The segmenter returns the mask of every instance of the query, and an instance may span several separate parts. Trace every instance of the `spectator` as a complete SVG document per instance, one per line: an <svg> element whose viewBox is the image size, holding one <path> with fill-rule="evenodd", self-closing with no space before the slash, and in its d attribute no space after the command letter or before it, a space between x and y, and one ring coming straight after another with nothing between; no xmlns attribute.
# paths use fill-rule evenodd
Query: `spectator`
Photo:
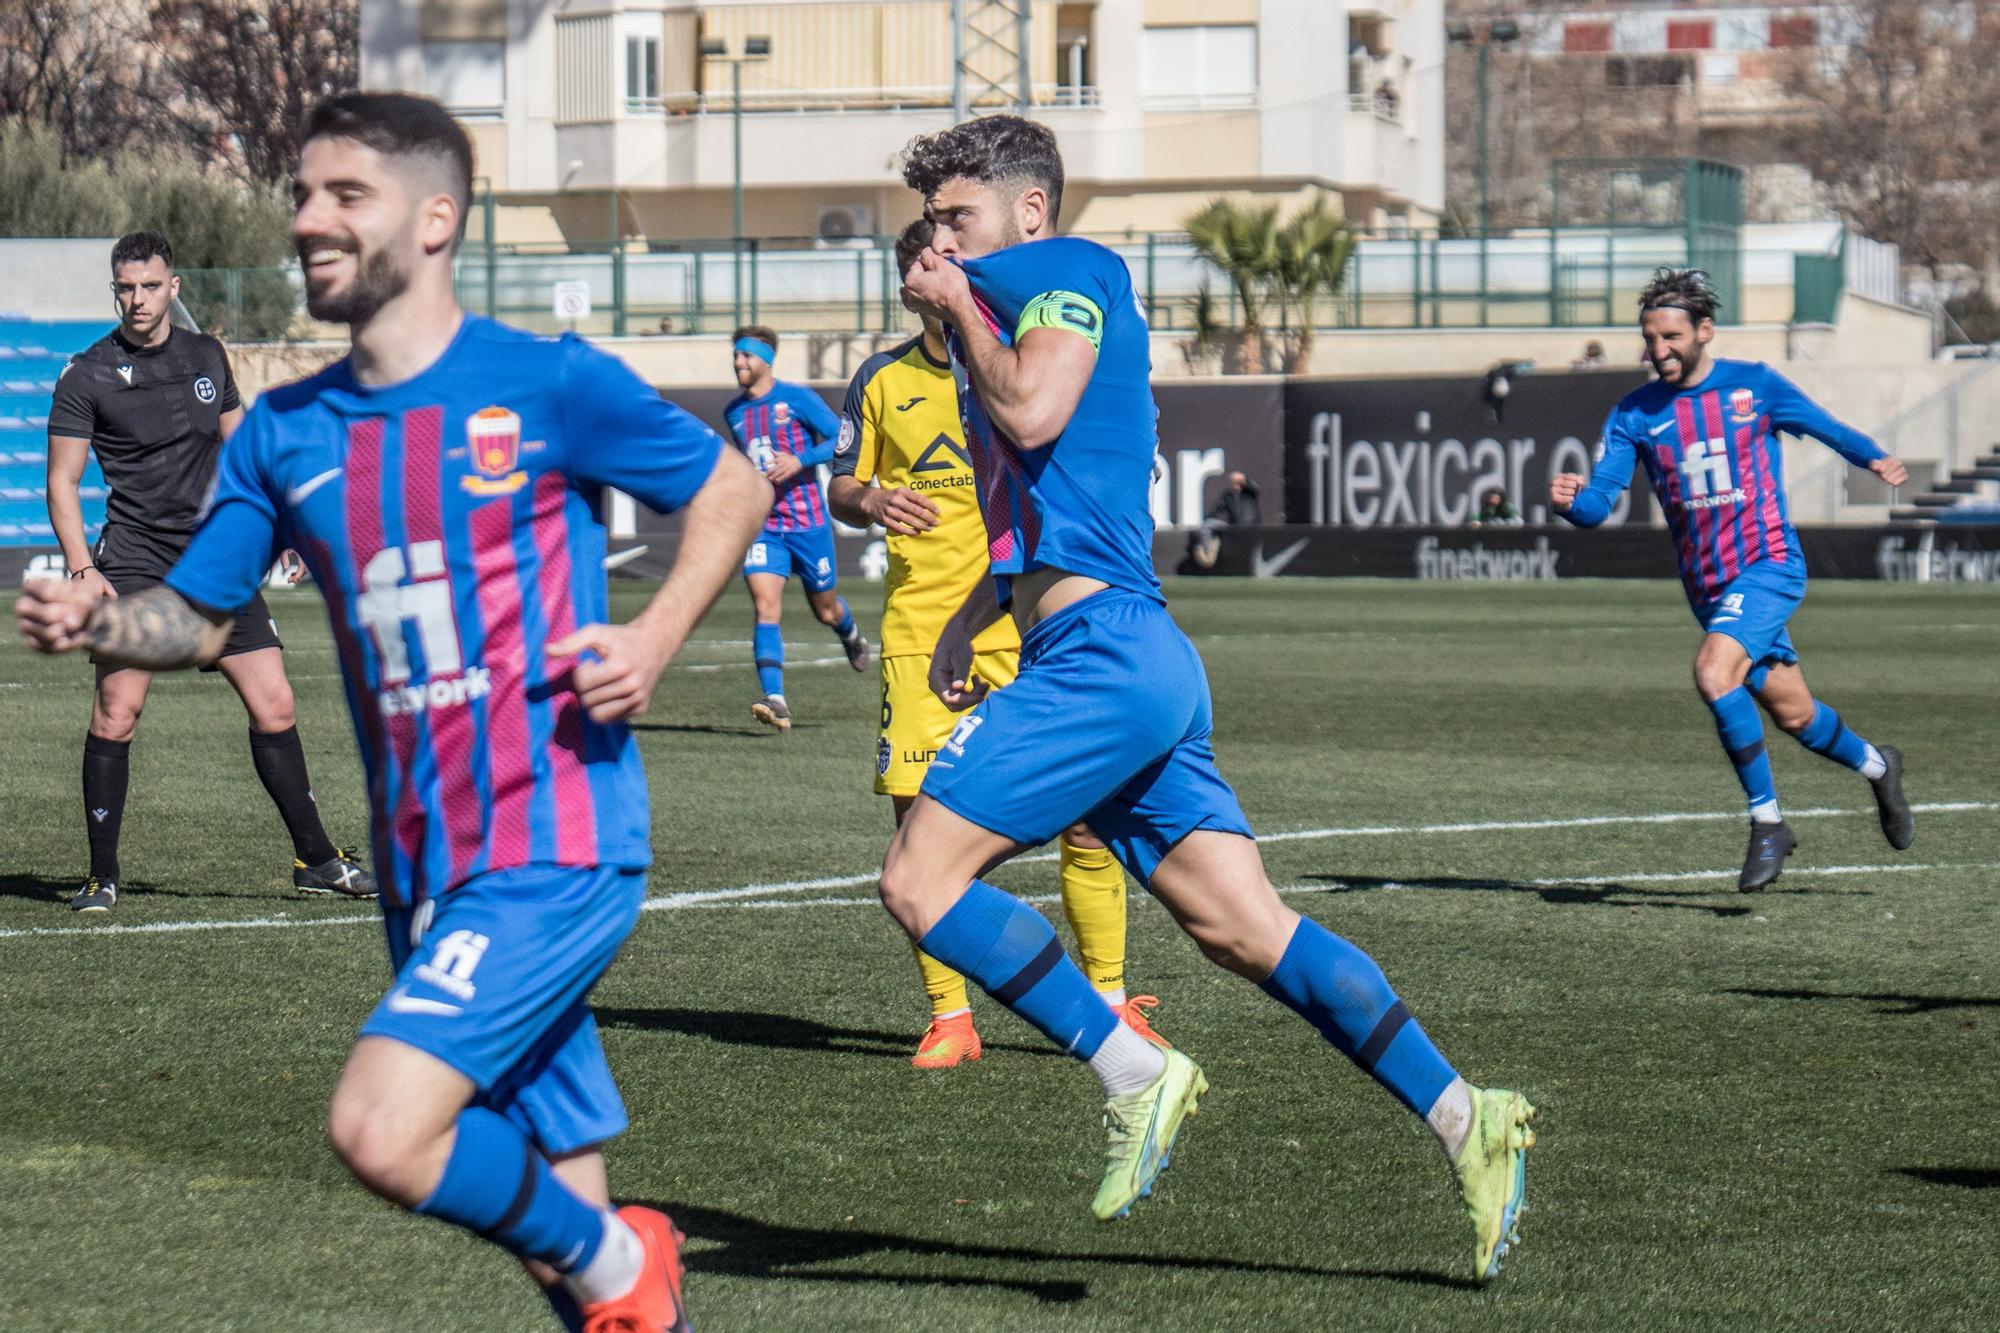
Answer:
<svg viewBox="0 0 2000 1333"><path fill-rule="evenodd" d="M1204 526L1255 526L1261 522L1259 487L1240 471L1233 471L1226 475L1227 486L1216 504L1210 511Z"/></svg>
<svg viewBox="0 0 2000 1333"><path fill-rule="evenodd" d="M1226 478L1226 487L1198 530L1189 538L1189 555L1200 569L1212 568L1220 552L1219 528L1255 526L1261 523L1259 487L1240 471L1231 471Z"/></svg>
<svg viewBox="0 0 2000 1333"><path fill-rule="evenodd" d="M1508 498L1502 489L1495 487L1487 490L1482 496L1479 509L1470 522L1471 526L1493 525L1498 526L1519 526L1523 522L1516 507Z"/></svg>
<svg viewBox="0 0 2000 1333"><path fill-rule="evenodd" d="M674 333L673 321L671 316L662 314L659 318L656 329L648 331L645 336L668 336Z"/></svg>
<svg viewBox="0 0 2000 1333"><path fill-rule="evenodd" d="M1571 370L1590 370L1604 367L1608 364L1602 344L1594 340L1587 343L1582 357L1571 363Z"/></svg>
<svg viewBox="0 0 2000 1333"><path fill-rule="evenodd" d="M1390 79L1384 78L1374 92L1375 109L1379 114L1390 119L1396 119L1399 105L1399 98L1393 83Z"/></svg>

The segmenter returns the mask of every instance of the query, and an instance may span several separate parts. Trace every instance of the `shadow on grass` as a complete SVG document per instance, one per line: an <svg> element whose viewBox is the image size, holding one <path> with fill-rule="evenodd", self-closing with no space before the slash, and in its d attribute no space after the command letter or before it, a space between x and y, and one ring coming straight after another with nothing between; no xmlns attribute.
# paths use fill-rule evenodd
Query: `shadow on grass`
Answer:
<svg viewBox="0 0 2000 1333"><path fill-rule="evenodd" d="M760 725L731 725L658 722L641 719L628 724L633 731L736 737L772 735L770 728Z"/></svg>
<svg viewBox="0 0 2000 1333"><path fill-rule="evenodd" d="M600 1007L594 1010L599 1023L604 1028L673 1033L760 1048L864 1055L908 1060L920 1033L844 1028L790 1015L739 1011ZM1047 1046L986 1042L983 1049L1060 1058L1063 1053Z"/></svg>
<svg viewBox="0 0 2000 1333"><path fill-rule="evenodd" d="M70 898L82 889L86 877L82 875L60 878L29 874L0 874L0 898L12 898L66 906ZM239 899L261 895L212 890L192 890L168 887L147 881L122 881L118 883L120 901L129 896L154 896L185 899Z"/></svg>
<svg viewBox="0 0 2000 1333"><path fill-rule="evenodd" d="M1550 884L1481 877L1395 877L1326 873L1304 875L1305 880L1324 882L1326 893L1333 894L1400 888L1533 894L1549 905L1587 905L1689 910L1727 919L1749 915L1756 909L1733 895L1731 905L1692 902L1633 887L1615 884Z"/></svg>
<svg viewBox="0 0 2000 1333"><path fill-rule="evenodd" d="M1877 1013L1896 1015L1915 1015L1959 1008L2000 1008L2000 997L1948 996L1931 996L1902 993L1858 993L1803 989L1755 988L1730 988L1722 993L1759 998L1797 1000L1832 1000L1874 1002L1881 1006Z"/></svg>
<svg viewBox="0 0 2000 1333"><path fill-rule="evenodd" d="M1892 1169L1885 1173L1904 1176L1924 1183L1970 1189L2000 1189L2000 1169L1955 1167L1949 1168L1917 1168Z"/></svg>
<svg viewBox="0 0 2000 1333"><path fill-rule="evenodd" d="M789 1226L686 1203L644 1205L665 1210L690 1237L715 1243L722 1248L686 1255L692 1271L758 1279L995 1288L1018 1292L1048 1303L1075 1303L1089 1296L1089 1282L1078 1279L1017 1279L994 1276L954 1276L934 1272L902 1275L851 1271L810 1271L807 1266L871 1255L898 1255L1017 1264L1057 1264L1127 1266L1167 1272L1206 1272L1382 1281L1455 1290L1478 1290L1480 1283L1424 1271L1322 1268L1219 1257L1107 1253L959 1243L847 1227L821 1228Z"/></svg>

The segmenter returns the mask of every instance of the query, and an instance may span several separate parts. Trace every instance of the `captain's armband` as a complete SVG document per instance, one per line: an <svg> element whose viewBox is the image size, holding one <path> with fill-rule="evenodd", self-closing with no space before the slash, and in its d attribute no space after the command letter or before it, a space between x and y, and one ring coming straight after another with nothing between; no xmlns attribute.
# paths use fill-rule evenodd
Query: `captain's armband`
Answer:
<svg viewBox="0 0 2000 1333"><path fill-rule="evenodd" d="M1032 329L1046 327L1064 329L1084 336L1095 350L1101 350L1104 322L1104 315L1098 305L1085 296L1070 291L1051 291L1036 297L1023 311L1013 336L1016 344Z"/></svg>

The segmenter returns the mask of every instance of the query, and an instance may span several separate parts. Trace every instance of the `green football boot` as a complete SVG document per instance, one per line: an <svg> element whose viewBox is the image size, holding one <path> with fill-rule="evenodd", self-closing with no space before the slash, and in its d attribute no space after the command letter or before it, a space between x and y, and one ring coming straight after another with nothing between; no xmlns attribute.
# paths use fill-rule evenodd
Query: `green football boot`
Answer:
<svg viewBox="0 0 2000 1333"><path fill-rule="evenodd" d="M1178 1050L1166 1050L1164 1072L1145 1089L1111 1099L1104 1107L1104 1122L1109 1142L1105 1175L1091 1209L1100 1222L1126 1217L1135 1201L1150 1196L1157 1176L1168 1167L1174 1140L1185 1118L1197 1113L1199 1097L1208 1091L1208 1082L1194 1062Z"/></svg>
<svg viewBox="0 0 2000 1333"><path fill-rule="evenodd" d="M1509 1244L1518 1242L1517 1219L1525 1209L1525 1155L1537 1142L1531 1124L1537 1112L1519 1092L1469 1087L1474 1117L1466 1141L1451 1166L1469 1217L1475 1229L1475 1279L1485 1282L1497 1275Z"/></svg>

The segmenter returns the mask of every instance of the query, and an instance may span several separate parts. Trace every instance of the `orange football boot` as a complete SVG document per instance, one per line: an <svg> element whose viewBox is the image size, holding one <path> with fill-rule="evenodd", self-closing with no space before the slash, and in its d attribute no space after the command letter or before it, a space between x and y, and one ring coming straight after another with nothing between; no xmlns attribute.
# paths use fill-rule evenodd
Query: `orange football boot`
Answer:
<svg viewBox="0 0 2000 1333"><path fill-rule="evenodd" d="M644 1247L645 1259L641 1274L632 1291L618 1298L582 1307L584 1333L694 1333L680 1293L684 1272L677 1247L685 1238L664 1213L643 1207L629 1206L617 1210L617 1216L636 1231Z"/></svg>
<svg viewBox="0 0 2000 1333"><path fill-rule="evenodd" d="M913 1066L924 1069L940 1069L953 1067L966 1060L979 1060L982 1055L982 1044L974 1026L972 1014L968 1011L940 1019L934 1018L920 1042L918 1050L911 1060Z"/></svg>
<svg viewBox="0 0 2000 1333"><path fill-rule="evenodd" d="M1143 1011L1157 1008L1160 1002L1157 997L1149 995L1130 996L1123 1005L1113 1007L1122 1021L1144 1039L1163 1050L1173 1049L1170 1043L1155 1031Z"/></svg>

